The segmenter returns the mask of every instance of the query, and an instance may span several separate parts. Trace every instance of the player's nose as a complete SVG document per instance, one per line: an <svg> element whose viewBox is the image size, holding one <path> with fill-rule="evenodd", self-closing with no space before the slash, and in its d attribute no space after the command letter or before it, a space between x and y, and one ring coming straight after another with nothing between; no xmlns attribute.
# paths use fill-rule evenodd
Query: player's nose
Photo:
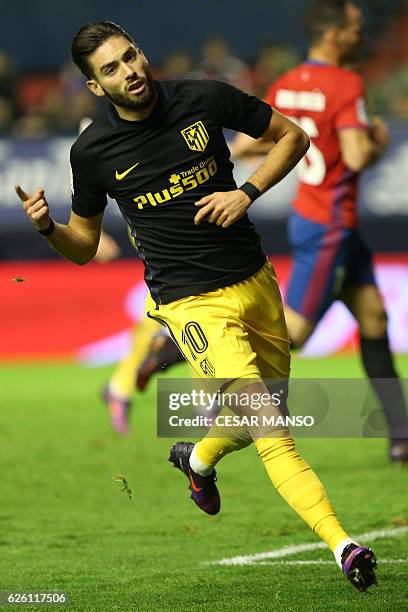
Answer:
<svg viewBox="0 0 408 612"><path fill-rule="evenodd" d="M134 68L131 64L127 63L124 63L123 70L126 77L126 79L131 80L138 78Z"/></svg>

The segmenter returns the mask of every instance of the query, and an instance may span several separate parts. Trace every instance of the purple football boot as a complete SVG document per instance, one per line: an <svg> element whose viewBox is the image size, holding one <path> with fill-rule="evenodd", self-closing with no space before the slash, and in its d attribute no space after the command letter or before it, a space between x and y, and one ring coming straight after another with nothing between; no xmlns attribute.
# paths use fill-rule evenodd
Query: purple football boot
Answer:
<svg viewBox="0 0 408 612"><path fill-rule="evenodd" d="M183 472L189 481L189 487L191 491L191 497L199 508L208 514L213 515L219 513L221 502L219 492L216 485L216 472L214 469L211 474L207 476L203 476L193 471L190 466L189 459L195 444L189 442L178 442L171 447L169 461L177 468Z"/></svg>
<svg viewBox="0 0 408 612"><path fill-rule="evenodd" d="M108 411L112 427L118 434L125 435L129 433L129 420L130 400L121 399L110 390L108 384L102 392L102 399L107 406Z"/></svg>
<svg viewBox="0 0 408 612"><path fill-rule="evenodd" d="M375 556L373 552L370 548L351 543L343 551L341 558L343 572L354 586L361 592L365 592L370 586L377 583L375 572L377 565Z"/></svg>

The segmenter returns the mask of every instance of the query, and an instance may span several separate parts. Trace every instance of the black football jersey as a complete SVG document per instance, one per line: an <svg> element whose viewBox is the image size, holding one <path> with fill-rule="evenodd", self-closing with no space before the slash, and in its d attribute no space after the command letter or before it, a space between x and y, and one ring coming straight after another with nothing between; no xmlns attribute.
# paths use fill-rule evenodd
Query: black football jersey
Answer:
<svg viewBox="0 0 408 612"><path fill-rule="evenodd" d="M129 121L121 119L112 105L108 106L92 124L78 137L71 150L71 163L73 182L72 209L78 216L89 217L102 213L107 203L107 194L115 200L129 226L140 256L145 264L145 280L156 303L165 303L240 282L256 272L265 263L265 256L253 225L246 215L226 229L204 221L196 227L193 219L199 209L193 204L204 196L216 191L226 191L236 189L229 152L222 130L228 128L259 138L269 126L272 110L269 105L227 84L213 80L155 81L158 94L157 103L147 120Z"/></svg>

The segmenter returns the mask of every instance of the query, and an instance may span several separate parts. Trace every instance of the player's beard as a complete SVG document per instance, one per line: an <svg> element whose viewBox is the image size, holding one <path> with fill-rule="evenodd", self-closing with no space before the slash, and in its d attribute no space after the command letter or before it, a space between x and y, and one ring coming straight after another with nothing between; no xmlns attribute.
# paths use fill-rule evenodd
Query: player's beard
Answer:
<svg viewBox="0 0 408 612"><path fill-rule="evenodd" d="M144 75L145 83L145 90L140 95L136 97L129 93L116 93L110 92L104 89L105 95L113 105L124 108L128 110L139 111L149 107L154 101L156 97L156 91L154 85L154 81L150 72L147 68Z"/></svg>

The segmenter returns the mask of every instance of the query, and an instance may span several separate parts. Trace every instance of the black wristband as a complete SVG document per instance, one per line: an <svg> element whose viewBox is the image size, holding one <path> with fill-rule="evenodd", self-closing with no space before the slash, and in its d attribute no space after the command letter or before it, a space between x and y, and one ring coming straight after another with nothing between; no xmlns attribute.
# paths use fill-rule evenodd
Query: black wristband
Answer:
<svg viewBox="0 0 408 612"><path fill-rule="evenodd" d="M47 228L43 230L37 230L38 232L39 233L44 236L48 236L52 234L55 228L55 226L53 221L50 217L50 222L48 228Z"/></svg>
<svg viewBox="0 0 408 612"><path fill-rule="evenodd" d="M239 190L243 191L250 198L251 202L253 202L261 195L261 191L257 188L250 182L246 182L241 186L240 185Z"/></svg>

